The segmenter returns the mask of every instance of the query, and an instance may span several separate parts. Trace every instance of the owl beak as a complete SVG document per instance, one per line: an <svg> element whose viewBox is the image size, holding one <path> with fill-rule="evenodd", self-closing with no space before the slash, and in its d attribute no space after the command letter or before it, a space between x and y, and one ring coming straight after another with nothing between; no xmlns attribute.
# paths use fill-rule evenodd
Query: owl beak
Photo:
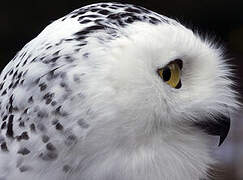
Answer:
<svg viewBox="0 0 243 180"><path fill-rule="evenodd" d="M227 136L230 129L230 117L225 116L221 115L222 116L218 116L214 121L210 120L198 122L197 121L196 126L203 130L205 132L210 135L219 136L220 136L220 138L218 146L220 146L224 141Z"/></svg>

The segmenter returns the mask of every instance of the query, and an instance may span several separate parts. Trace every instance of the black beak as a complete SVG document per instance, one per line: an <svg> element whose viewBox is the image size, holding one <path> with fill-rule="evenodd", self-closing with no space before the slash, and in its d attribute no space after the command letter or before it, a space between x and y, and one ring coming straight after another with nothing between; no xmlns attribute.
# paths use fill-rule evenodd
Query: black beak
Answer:
<svg viewBox="0 0 243 180"><path fill-rule="evenodd" d="M215 120L208 120L195 123L196 127L200 128L201 129L205 132L209 134L210 135L220 136L219 147L222 144L227 136L230 129L230 118L226 116L221 115L221 116L216 117Z"/></svg>

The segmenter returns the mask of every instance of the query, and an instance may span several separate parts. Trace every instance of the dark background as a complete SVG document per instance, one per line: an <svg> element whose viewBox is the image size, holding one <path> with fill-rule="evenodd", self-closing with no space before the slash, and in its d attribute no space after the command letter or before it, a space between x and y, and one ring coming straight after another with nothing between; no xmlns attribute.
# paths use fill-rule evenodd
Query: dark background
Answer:
<svg viewBox="0 0 243 180"><path fill-rule="evenodd" d="M243 0L158 0L146 0L142 1L118 1L140 5L159 13L178 20L183 24L195 30L199 30L204 35L209 35L225 46L227 58L232 58L231 63L236 65L236 77L238 85L238 90L242 97L243 83L243 59ZM80 0L40 0L38 1L34 0L30 1L24 0L14 0L16 1L1 2L0 9L0 72L4 67L25 44L39 34L43 29L46 26L56 19L61 17L66 14L75 9L95 2L104 2L106 1ZM224 157L221 164L217 165L218 173L214 172L213 174L219 174L216 179L221 180L243 180L243 173L239 173L243 167L243 137L242 139L243 132L243 124L238 120L243 119L241 113L240 113L235 116L236 122L231 131L230 137L219 153Z"/></svg>

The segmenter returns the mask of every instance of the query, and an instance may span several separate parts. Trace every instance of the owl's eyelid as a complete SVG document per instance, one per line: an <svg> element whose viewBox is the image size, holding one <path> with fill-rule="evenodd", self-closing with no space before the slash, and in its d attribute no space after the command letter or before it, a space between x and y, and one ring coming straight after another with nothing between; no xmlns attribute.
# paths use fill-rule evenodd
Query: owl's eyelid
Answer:
<svg viewBox="0 0 243 180"><path fill-rule="evenodd" d="M176 59L174 60L169 62L166 66L169 66L171 64L177 64L179 66L180 70L183 68L183 61L180 59Z"/></svg>
<svg viewBox="0 0 243 180"><path fill-rule="evenodd" d="M158 72L163 69L167 67L169 67L170 64L178 64L178 65L181 71L183 67L183 61L181 59L177 58L177 59L171 61L162 67L158 67L157 72Z"/></svg>
<svg viewBox="0 0 243 180"><path fill-rule="evenodd" d="M174 59L176 60L169 61L169 63L168 63L162 67L158 67L158 70L156 71L158 71L170 65L171 64L178 64L178 65L181 71L183 67L183 60L182 60L178 58Z"/></svg>

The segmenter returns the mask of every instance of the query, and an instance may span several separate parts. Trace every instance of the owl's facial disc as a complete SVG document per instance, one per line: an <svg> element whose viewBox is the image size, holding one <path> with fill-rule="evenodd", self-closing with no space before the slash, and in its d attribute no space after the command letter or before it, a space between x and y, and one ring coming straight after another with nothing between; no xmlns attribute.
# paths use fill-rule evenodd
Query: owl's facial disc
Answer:
<svg viewBox="0 0 243 180"><path fill-rule="evenodd" d="M221 116L216 117L214 121L210 120L203 121L195 123L196 127L200 128L201 129L210 135L213 135L220 136L219 145L217 146L220 146L224 141L227 136L230 129L230 118L229 116L225 116L221 115Z"/></svg>
<svg viewBox="0 0 243 180"><path fill-rule="evenodd" d="M177 89L181 88L182 84L181 83L181 70L183 66L183 64L182 60L178 59L177 59L173 61L172 61L164 67L163 68L159 68L157 71L158 74L164 81L165 82L172 87Z"/></svg>

